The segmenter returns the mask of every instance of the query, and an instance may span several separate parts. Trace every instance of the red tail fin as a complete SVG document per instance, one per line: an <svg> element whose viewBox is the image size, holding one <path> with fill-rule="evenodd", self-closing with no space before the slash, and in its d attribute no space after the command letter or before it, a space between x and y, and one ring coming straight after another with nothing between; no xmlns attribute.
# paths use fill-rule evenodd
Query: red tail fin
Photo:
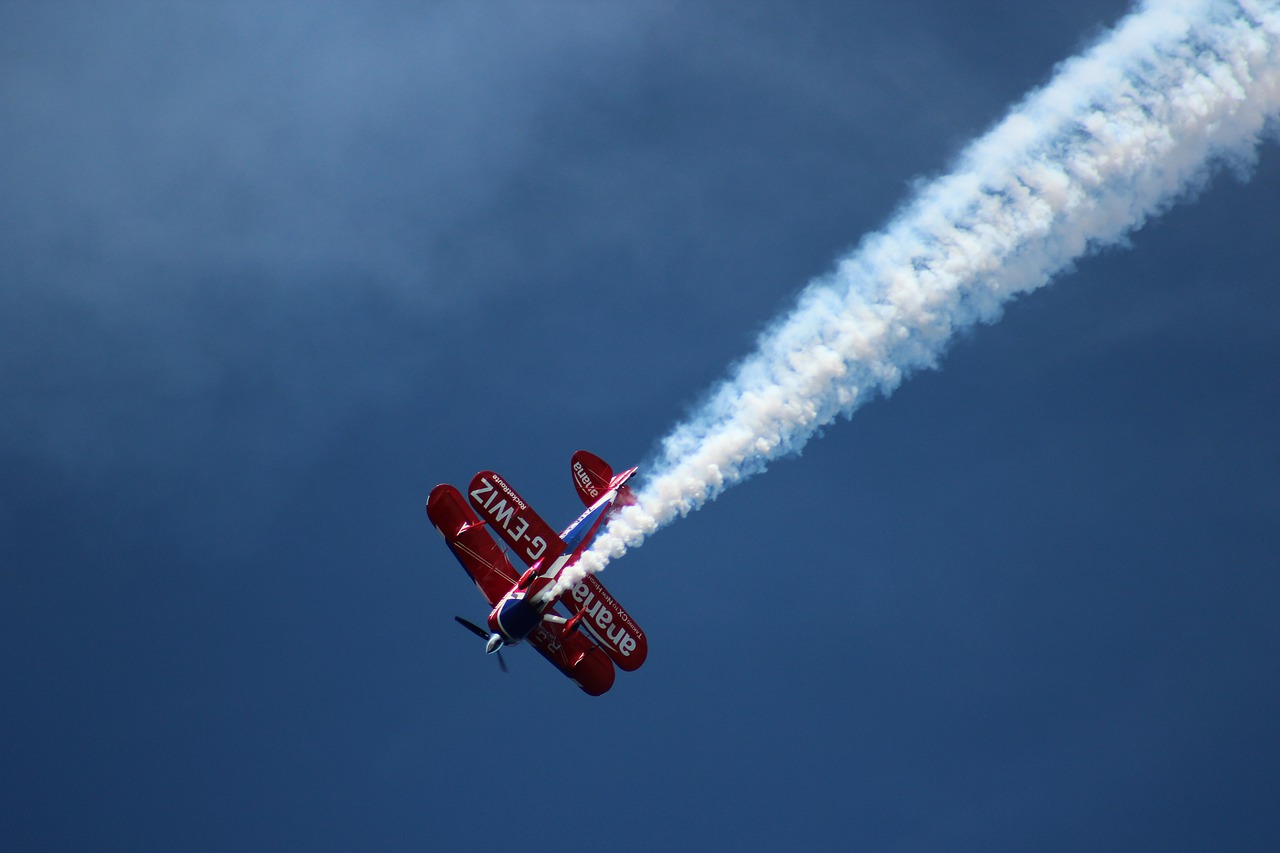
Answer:
<svg viewBox="0 0 1280 853"><path fill-rule="evenodd" d="M579 450L572 455L571 467L575 490L585 506L591 507L599 497L609 490L613 474L611 467L599 457L585 450Z"/></svg>
<svg viewBox="0 0 1280 853"><path fill-rule="evenodd" d="M585 450L579 450L572 456L571 467L575 487L580 498L587 507L592 506L599 497L611 489L620 487L636 472L634 467L615 476L611 466L599 457Z"/></svg>

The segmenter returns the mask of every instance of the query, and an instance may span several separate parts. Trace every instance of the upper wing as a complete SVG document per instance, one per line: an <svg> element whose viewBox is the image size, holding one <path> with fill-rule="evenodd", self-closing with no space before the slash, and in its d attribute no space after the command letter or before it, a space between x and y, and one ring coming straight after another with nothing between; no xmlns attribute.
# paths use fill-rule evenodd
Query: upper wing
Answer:
<svg viewBox="0 0 1280 853"><path fill-rule="evenodd" d="M481 471L472 479L469 490L470 503L496 534L529 566L541 560L549 567L565 549L565 544L550 526L498 475L491 471Z"/></svg>
<svg viewBox="0 0 1280 853"><path fill-rule="evenodd" d="M588 575L559 599L574 613L582 612L581 625L599 642L600 646L619 667L626 671L634 671L642 665L647 657L647 640L644 633L629 614L604 587L594 575Z"/></svg>
<svg viewBox="0 0 1280 853"><path fill-rule="evenodd" d="M452 485L442 484L435 487L430 494L426 506L426 512L432 524L441 534L452 552L475 582L490 604L495 604L518 581L518 576L500 547L484 529L485 524L467 505L460 492Z"/></svg>

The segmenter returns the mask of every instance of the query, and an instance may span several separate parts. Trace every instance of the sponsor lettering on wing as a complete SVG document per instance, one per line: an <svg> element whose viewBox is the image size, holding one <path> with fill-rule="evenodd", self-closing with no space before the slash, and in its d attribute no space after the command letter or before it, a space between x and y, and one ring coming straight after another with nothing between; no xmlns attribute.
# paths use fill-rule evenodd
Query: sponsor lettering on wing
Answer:
<svg viewBox="0 0 1280 853"><path fill-rule="evenodd" d="M601 640L607 642L623 656L630 656L637 646L637 640L631 635L634 626L626 613L600 588L592 590L585 581L576 584L571 593L573 599L585 613L584 621Z"/></svg>
<svg viewBox="0 0 1280 853"><path fill-rule="evenodd" d="M573 464L574 475L584 492L593 498L598 497L598 490L593 484L589 474L581 462L575 461Z"/></svg>

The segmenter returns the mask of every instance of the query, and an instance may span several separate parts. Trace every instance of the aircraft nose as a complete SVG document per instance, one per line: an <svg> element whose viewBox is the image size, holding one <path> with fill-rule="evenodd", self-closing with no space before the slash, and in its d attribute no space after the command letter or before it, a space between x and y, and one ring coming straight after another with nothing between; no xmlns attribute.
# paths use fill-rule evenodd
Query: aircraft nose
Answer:
<svg viewBox="0 0 1280 853"><path fill-rule="evenodd" d="M499 650L504 643L502 636L497 633L493 633L489 638L486 647L486 654L491 654Z"/></svg>

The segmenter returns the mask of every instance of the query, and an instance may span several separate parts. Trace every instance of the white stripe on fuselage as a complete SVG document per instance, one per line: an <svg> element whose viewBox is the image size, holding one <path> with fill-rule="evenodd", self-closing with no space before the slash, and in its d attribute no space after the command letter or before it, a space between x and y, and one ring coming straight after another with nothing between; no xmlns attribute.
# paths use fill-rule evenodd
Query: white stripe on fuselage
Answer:
<svg viewBox="0 0 1280 853"><path fill-rule="evenodd" d="M567 542L579 526L596 512L604 505L609 504L617 497L617 490L613 489L606 493L588 508L560 534L560 539ZM558 579L560 573L568 565L581 553L589 542L591 537L587 537L570 552L563 553L545 570L539 573L538 577ZM539 600L537 606L546 606L550 602Z"/></svg>
<svg viewBox="0 0 1280 853"><path fill-rule="evenodd" d="M572 534L581 523L604 504L612 502L617 497L617 489L609 491L586 510L559 535L562 540L567 541Z"/></svg>

